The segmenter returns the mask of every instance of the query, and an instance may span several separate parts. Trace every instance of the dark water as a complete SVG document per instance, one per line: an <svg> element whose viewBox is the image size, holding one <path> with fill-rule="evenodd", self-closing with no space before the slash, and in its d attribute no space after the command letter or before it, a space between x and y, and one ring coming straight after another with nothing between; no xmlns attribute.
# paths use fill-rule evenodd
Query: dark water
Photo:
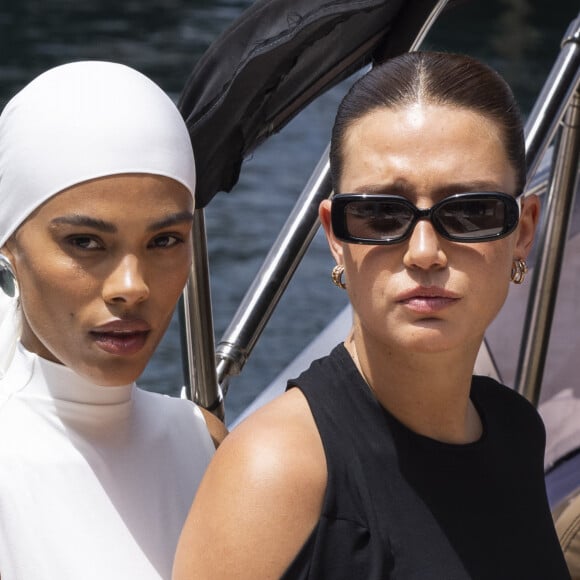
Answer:
<svg viewBox="0 0 580 580"><path fill-rule="evenodd" d="M98 59L118 61L134 67L151 77L176 100L192 67L213 39L252 2L248 0L166 0L160 1L118 0L1 0L0 5L0 107L21 87L43 70L71 60ZM216 338L220 337L316 163L326 146L334 111L344 91L344 84L321 97L245 162L240 181L232 194L219 194L206 210ZM462 4L442 19L428 39L427 47L465 52L481 58L502 72L513 87L525 113L530 109L557 52L564 30L580 8L579 0L476 0ZM333 264L323 239L319 233L241 376L233 379L226 403L227 419L232 420L279 371L346 304L345 295L331 284L329 274ZM150 389L175 394L182 382L177 325L175 321L140 383Z"/></svg>

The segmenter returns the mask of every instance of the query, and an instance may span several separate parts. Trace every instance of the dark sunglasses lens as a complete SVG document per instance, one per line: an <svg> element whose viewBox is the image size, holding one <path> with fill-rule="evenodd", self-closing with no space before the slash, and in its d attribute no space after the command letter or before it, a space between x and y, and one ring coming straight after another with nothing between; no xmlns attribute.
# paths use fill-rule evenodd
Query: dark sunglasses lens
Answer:
<svg viewBox="0 0 580 580"><path fill-rule="evenodd" d="M434 218L450 237L457 240L463 240L492 238L504 234L510 226L508 218L508 208L505 199L484 196L478 198L451 200L443 204L436 210Z"/></svg>
<svg viewBox="0 0 580 580"><path fill-rule="evenodd" d="M414 216L413 211L403 203L394 200L384 201L355 200L348 203L344 208L345 224L349 235L360 240L390 241L402 238L408 230Z"/></svg>

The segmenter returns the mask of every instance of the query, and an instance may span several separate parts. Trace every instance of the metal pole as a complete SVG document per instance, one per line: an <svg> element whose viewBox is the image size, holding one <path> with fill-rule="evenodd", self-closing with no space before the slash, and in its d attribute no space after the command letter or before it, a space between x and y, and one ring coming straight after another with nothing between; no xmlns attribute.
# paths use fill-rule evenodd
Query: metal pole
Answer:
<svg viewBox="0 0 580 580"><path fill-rule="evenodd" d="M409 49L409 53L419 49L433 25L444 10L449 2L449 0L439 0L427 18Z"/></svg>
<svg viewBox="0 0 580 580"><path fill-rule="evenodd" d="M539 246L542 250L535 266L530 291L530 300L528 304L523 332L524 342L519 358L516 379L517 390L535 405L538 405L550 333L571 212L574 204L575 186L580 150L580 96L576 92L566 112L565 117L554 152L553 173L548 196L545 224L539 240Z"/></svg>
<svg viewBox="0 0 580 580"><path fill-rule="evenodd" d="M266 258L263 265L247 292L217 348L218 364L218 380L224 390L227 390L227 377L240 372L303 256L318 228L318 206L322 200L329 197L332 191L329 172L328 147L324 153Z"/></svg>
<svg viewBox="0 0 580 580"><path fill-rule="evenodd" d="M573 97L580 73L580 14L571 22L562 42L562 48L541 91L529 116L526 125L526 156L528 171L527 175L529 180L533 176L547 148L554 138L565 112Z"/></svg>
<svg viewBox="0 0 580 580"><path fill-rule="evenodd" d="M193 400L223 420L225 413L222 393L217 380L214 349L214 334L212 314L207 245L204 210L199 209L194 212L192 233L193 255L191 273L180 304L180 320L182 327L182 351L189 356L182 356L187 397Z"/></svg>
<svg viewBox="0 0 580 580"><path fill-rule="evenodd" d="M541 381L545 360L554 305L548 302L555 299L561 263L550 262L560 252L550 241L559 229L558 224L562 218L557 218L557 212L563 211L561 207L556 208L552 199L559 187L552 183L548 197L548 214L539 237L538 267L534 269L516 374L515 388L535 404L539 401ZM580 77L580 14L571 23L562 41L562 48L528 118L526 125L526 152L528 182L533 177L544 154L553 139L565 113L569 108L577 90ZM541 270L541 264L547 264L550 271L557 267L550 275L550 281L542 282L543 276L549 273ZM553 159L555 164L563 148L562 137L559 142L562 147L554 148ZM565 243L566 232L559 231L561 242ZM553 169L554 177L562 171ZM548 228L552 229L548 235Z"/></svg>

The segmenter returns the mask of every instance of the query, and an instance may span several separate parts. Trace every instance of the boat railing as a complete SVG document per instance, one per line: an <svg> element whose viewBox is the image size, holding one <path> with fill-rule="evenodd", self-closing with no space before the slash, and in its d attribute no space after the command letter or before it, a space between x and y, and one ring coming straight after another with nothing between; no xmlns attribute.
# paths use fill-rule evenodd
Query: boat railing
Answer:
<svg viewBox="0 0 580 580"><path fill-rule="evenodd" d="M571 24L562 42L562 48L532 111L526 127L526 146L529 175L534 172L548 145L554 141L553 160L545 207L545 218L538 234L538 254L533 273L515 381L515 388L536 406L539 402L542 382L564 253L576 190L580 150L580 14Z"/></svg>

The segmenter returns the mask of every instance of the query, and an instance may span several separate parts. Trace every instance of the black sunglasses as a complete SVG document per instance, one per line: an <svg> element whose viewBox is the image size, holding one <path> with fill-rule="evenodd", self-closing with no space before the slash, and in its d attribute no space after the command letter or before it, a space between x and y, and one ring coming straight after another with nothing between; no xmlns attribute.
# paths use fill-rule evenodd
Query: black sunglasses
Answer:
<svg viewBox="0 0 580 580"><path fill-rule="evenodd" d="M399 243L409 238L417 222L422 219L428 219L439 235L448 240L468 243L495 240L508 235L516 228L519 218L519 205L515 198L503 193L487 192L453 194L427 209L419 209L404 197L386 194L345 193L336 195L332 198L331 215L332 228L336 237L345 242L362 244L383 245Z"/></svg>

